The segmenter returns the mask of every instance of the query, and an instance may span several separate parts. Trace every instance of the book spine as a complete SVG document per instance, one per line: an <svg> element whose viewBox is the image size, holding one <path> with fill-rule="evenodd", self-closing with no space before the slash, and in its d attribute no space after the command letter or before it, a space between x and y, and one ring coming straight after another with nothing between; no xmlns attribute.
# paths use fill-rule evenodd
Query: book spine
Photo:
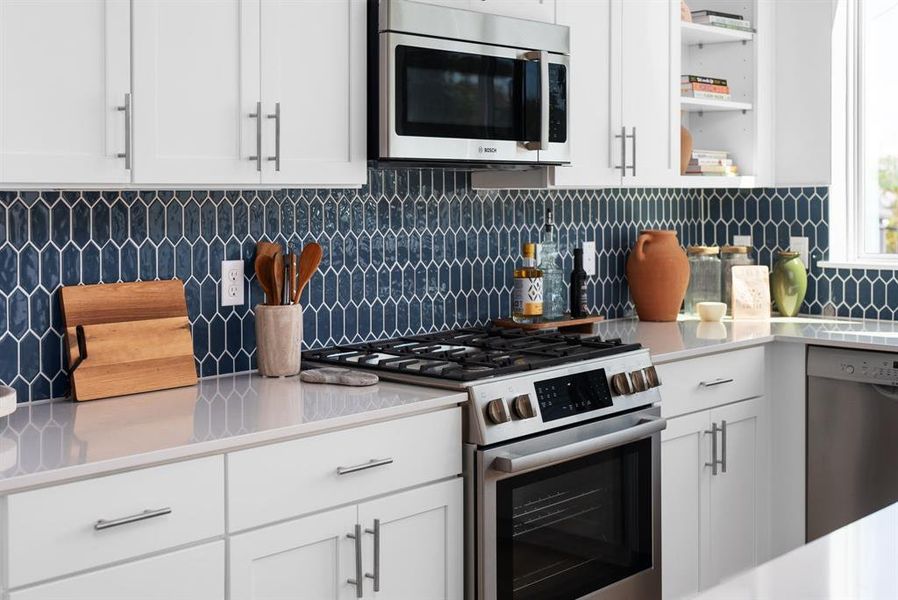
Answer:
<svg viewBox="0 0 898 600"><path fill-rule="evenodd" d="M733 166L733 159L705 158L694 158L689 161L689 166Z"/></svg>
<svg viewBox="0 0 898 600"><path fill-rule="evenodd" d="M691 14L694 18L698 17L702 17L713 16L722 17L739 20L743 20L743 16L741 15L711 10L698 10L696 11L692 11Z"/></svg>
<svg viewBox="0 0 898 600"><path fill-rule="evenodd" d="M684 91L680 94L685 97L689 97L699 99L729 100L731 98L730 94L700 91L693 91Z"/></svg>
<svg viewBox="0 0 898 600"><path fill-rule="evenodd" d="M725 94L729 94L730 92L729 86L723 85L717 85L701 83L686 83L681 85L681 90L686 90L718 93Z"/></svg>
<svg viewBox="0 0 898 600"><path fill-rule="evenodd" d="M696 19L693 22L700 24L719 26L730 27L734 29L745 30L751 30L750 22L742 20L724 18L724 17L709 16L707 17Z"/></svg>
<svg viewBox="0 0 898 600"><path fill-rule="evenodd" d="M726 79L692 75L681 75L681 84L692 83L696 83L714 85L727 86L728 84Z"/></svg>

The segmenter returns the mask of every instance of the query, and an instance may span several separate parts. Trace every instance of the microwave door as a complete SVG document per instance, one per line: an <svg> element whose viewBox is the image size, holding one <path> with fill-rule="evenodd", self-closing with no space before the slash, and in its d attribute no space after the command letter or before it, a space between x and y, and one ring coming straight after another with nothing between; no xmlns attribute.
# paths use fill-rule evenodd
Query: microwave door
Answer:
<svg viewBox="0 0 898 600"><path fill-rule="evenodd" d="M570 73L569 57L560 55L548 54L548 82L547 89L541 88L541 94L546 93L546 103L548 105L547 118L541 114L541 125L547 121L548 125L548 146L539 150L539 162L546 164L559 164L570 163L569 123L570 113L569 89Z"/></svg>
<svg viewBox="0 0 898 600"><path fill-rule="evenodd" d="M381 34L381 97L385 98L380 115L380 153L382 158L396 159L501 163L536 163L539 159L538 151L525 148L526 142L539 139L539 81L531 76L540 67L524 58L526 51L472 43L423 37L390 32Z"/></svg>

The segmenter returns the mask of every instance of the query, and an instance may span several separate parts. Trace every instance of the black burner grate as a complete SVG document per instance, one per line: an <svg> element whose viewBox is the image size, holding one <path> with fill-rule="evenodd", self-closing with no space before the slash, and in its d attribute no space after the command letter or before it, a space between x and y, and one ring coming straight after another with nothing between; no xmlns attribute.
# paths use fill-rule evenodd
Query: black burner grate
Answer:
<svg viewBox="0 0 898 600"><path fill-rule="evenodd" d="M414 336L408 336L379 341L337 346L303 352L303 359L320 363L462 381L468 381L618 354L639 349L641 344L625 344L619 339L603 340L599 337L560 334L556 331L527 331L486 326L479 328L466 328Z"/></svg>

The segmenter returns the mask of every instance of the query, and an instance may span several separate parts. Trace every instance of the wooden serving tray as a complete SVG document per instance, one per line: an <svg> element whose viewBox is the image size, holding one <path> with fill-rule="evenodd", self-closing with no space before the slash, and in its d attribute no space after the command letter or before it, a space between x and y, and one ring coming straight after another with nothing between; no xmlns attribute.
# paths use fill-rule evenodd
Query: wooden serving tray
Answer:
<svg viewBox="0 0 898 600"><path fill-rule="evenodd" d="M520 329L525 331L538 330L548 330L557 329L561 332L568 333L593 333L595 324L604 320L604 317L599 315L590 315L579 318L571 318L568 314L560 319L554 320L546 320L535 323L520 323L516 322L512 319L494 319L493 324L499 327Z"/></svg>

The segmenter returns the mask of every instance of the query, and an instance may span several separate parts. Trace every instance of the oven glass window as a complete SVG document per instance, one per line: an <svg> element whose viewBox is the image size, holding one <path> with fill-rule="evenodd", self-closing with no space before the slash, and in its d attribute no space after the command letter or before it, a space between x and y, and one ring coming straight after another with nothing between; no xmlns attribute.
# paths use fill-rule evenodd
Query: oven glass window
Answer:
<svg viewBox="0 0 898 600"><path fill-rule="evenodd" d="M495 140L522 140L539 139L539 66L534 62L408 46L397 46L396 51L396 125L398 135Z"/></svg>
<svg viewBox="0 0 898 600"><path fill-rule="evenodd" d="M500 600L573 600L652 567L652 506L651 439L646 439L601 453L497 482L497 595Z"/></svg>

